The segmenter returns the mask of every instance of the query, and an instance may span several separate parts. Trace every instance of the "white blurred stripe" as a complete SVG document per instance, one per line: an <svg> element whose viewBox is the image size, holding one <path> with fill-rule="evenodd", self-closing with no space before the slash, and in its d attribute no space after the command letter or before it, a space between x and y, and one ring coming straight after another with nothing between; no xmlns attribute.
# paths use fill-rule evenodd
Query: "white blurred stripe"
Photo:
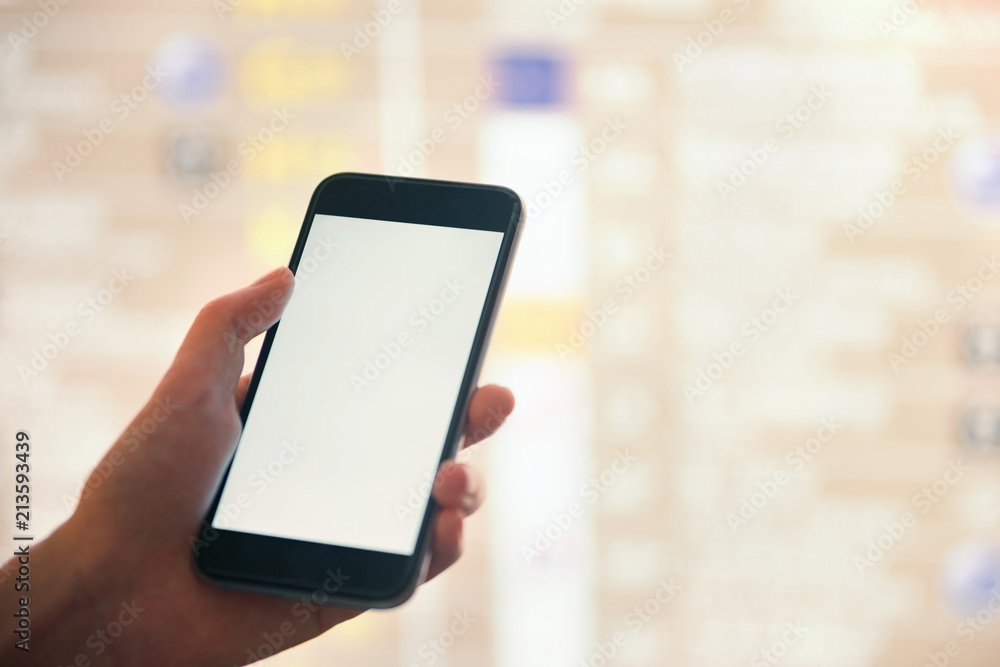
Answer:
<svg viewBox="0 0 1000 667"><path fill-rule="evenodd" d="M537 531L552 522L552 514L565 512L571 502L582 502L579 489L591 470L591 436L588 415L592 414L591 376L586 365L561 362L553 356L514 359L500 370L499 379L518 396L518 409L489 447L494 644L496 667L575 667L591 648L596 626L592 516L587 512L537 558L526 560L522 548L531 544ZM562 171L572 173L572 186L564 189L537 215L529 217L508 290L508 298L530 297L551 299L555 302L580 299L587 287L587 235L584 176L571 161L583 137L580 122L567 112L503 112L493 114L483 125L480 141L480 179L514 188L526 201L534 201Z"/></svg>
<svg viewBox="0 0 1000 667"><path fill-rule="evenodd" d="M500 184L513 188L527 202L538 204L539 214L529 216L507 292L510 297L523 296L570 298L580 296L587 285L587 239L584 173L573 161L573 155L583 143L583 133L579 121L568 113L506 112L494 114L484 123L480 140L480 178L486 182ZM561 173L566 174L569 186L558 182Z"/></svg>
<svg viewBox="0 0 1000 667"><path fill-rule="evenodd" d="M591 474L591 426L586 416L592 414L593 404L590 372L584 364L527 358L504 364L496 379L512 389L517 397L518 408L487 448L490 457L489 500L490 506L495 667L577 667L592 649L596 630L594 511L598 508L580 490ZM553 515L564 515L573 502L584 506L583 513L563 530L554 524ZM536 544L537 534L548 527L553 531L551 544ZM537 557L524 550L539 546Z"/></svg>
<svg viewBox="0 0 1000 667"><path fill-rule="evenodd" d="M376 39L378 52L378 81L381 136L381 151L382 171L395 174L400 158L412 150L416 141L423 137L426 130L424 109L425 97L423 70L422 26L419 0L407 0L401 4L403 10L392 18ZM426 174L426 163L416 170L418 176Z"/></svg>

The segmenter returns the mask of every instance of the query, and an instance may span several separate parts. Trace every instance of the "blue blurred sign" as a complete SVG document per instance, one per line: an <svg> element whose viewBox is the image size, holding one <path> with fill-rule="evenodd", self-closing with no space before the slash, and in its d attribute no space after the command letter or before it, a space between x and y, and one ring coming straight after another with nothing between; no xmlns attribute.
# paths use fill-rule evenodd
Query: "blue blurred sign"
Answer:
<svg viewBox="0 0 1000 667"><path fill-rule="evenodd" d="M995 137L979 137L967 141L959 148L952 165L952 176L956 191L965 204L973 208L1000 209L1000 140Z"/></svg>
<svg viewBox="0 0 1000 667"><path fill-rule="evenodd" d="M500 58L497 62L496 69L501 80L500 93L501 104L514 107L554 107L569 104L569 68L566 62L553 57L517 55Z"/></svg>
<svg viewBox="0 0 1000 667"><path fill-rule="evenodd" d="M153 55L152 66L165 73L164 81L157 89L159 96L170 107L181 110L189 110L205 106L216 98L223 89L226 76L226 65L224 57L211 41L193 35L175 35L164 41Z"/></svg>
<svg viewBox="0 0 1000 667"><path fill-rule="evenodd" d="M983 609L992 603L996 606L1000 603L1000 545L990 541L974 541L962 544L949 555L944 564L942 575L942 583L944 596L956 614L961 615L974 613Z"/></svg>

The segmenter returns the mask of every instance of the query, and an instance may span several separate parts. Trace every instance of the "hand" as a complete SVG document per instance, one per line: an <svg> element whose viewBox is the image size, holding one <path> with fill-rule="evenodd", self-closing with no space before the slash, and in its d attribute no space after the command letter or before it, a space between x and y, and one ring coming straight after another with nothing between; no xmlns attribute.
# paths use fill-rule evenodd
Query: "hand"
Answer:
<svg viewBox="0 0 1000 667"><path fill-rule="evenodd" d="M277 321L293 290L293 278L289 269L279 269L245 288L215 300L203 308L153 396L89 478L76 513L49 538L31 549L31 652L11 651L10 633L0 649L0 664L19 664L212 665L242 664L272 653L265 638L281 636L280 651L314 637L362 612L338 607L308 605L308 613L291 614L295 600L227 590L208 584L194 571L192 546L241 431L239 411L250 376L239 377L244 363L244 344ZM440 507L433 530L429 578L438 575L460 556L463 519L477 509L483 498L483 482L474 468L448 461L440 470L432 492ZM513 408L513 395L503 387L487 386L477 390L471 401L464 445L491 435ZM0 616L9 620L17 606L8 584L0 601ZM5 565L9 577L17 563Z"/></svg>

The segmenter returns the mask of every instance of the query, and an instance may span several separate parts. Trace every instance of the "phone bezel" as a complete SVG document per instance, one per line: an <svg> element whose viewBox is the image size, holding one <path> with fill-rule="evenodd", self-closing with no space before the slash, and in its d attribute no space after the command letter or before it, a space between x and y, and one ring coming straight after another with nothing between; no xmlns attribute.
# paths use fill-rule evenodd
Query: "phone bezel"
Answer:
<svg viewBox="0 0 1000 667"><path fill-rule="evenodd" d="M430 531L436 506L430 497L421 525L414 553L409 556L211 528L229 471L228 465L195 544L195 565L202 574L219 585L303 599L323 604L386 608L400 604L411 595L425 572ZM291 271L296 271L316 214L321 214L459 228L498 231L504 234L439 463L454 457L460 443L467 410L510 271L511 261L523 228L524 208L519 196L510 189L499 186L355 173L338 173L323 180L314 191L289 264ZM273 341L281 321L268 329L239 415L245 424Z"/></svg>

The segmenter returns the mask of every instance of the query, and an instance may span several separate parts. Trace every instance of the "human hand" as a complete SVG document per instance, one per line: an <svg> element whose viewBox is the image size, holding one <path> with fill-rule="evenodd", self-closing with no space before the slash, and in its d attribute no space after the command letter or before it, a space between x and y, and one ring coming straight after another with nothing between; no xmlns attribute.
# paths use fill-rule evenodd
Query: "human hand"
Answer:
<svg viewBox="0 0 1000 667"><path fill-rule="evenodd" d="M259 650L276 631L283 639L280 651L314 637L362 611L312 604L306 620L290 611L297 601L218 588L202 579L194 569L191 545L211 504L241 431L239 412L250 376L239 377L244 363L244 344L277 322L295 284L289 269L278 269L249 286L210 302L198 315L173 362L151 398L88 479L77 511L51 537L31 549L32 652L13 651L9 639L0 649L1 664L92 665L233 665L264 657ZM463 520L482 503L484 486L478 472L466 465L448 461L440 470L432 492L439 507L432 533L429 579L453 564L460 556ZM488 386L477 389L470 402L464 446L491 435L513 408L513 396L506 388ZM0 616L10 619L16 606L9 587L0 601ZM17 568L13 560L4 569Z"/></svg>

